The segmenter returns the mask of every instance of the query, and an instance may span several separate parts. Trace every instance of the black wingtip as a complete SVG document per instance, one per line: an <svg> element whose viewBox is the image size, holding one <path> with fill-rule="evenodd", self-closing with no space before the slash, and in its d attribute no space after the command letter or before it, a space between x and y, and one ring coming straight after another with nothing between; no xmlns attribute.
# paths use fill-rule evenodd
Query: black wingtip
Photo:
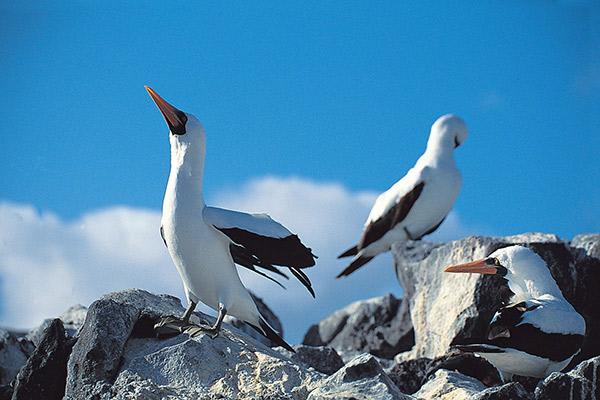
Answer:
<svg viewBox="0 0 600 400"><path fill-rule="evenodd" d="M303 284L312 296L314 299L315 297L315 293L312 287L312 284L310 280L306 274L300 269L299 268L289 267L290 272Z"/></svg>
<svg viewBox="0 0 600 400"><path fill-rule="evenodd" d="M282 347L291 352L295 353L295 350L275 331L261 318L260 318L259 322L260 328L252 324L248 324L257 331L262 334L266 337L274 344Z"/></svg>
<svg viewBox="0 0 600 400"><path fill-rule="evenodd" d="M358 257L353 260L345 269L336 276L336 278L340 278L344 276L348 276L349 275L373 259L373 257Z"/></svg>
<svg viewBox="0 0 600 400"><path fill-rule="evenodd" d="M358 250L357 245L354 246L348 249L337 257L338 259L356 255L358 252Z"/></svg>

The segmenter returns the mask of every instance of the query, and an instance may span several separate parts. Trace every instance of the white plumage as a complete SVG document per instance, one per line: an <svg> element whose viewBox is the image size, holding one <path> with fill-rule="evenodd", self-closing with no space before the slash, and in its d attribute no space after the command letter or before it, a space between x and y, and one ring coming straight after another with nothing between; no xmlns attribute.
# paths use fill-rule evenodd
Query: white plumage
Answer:
<svg viewBox="0 0 600 400"><path fill-rule="evenodd" d="M459 193L461 185L461 175L453 158L454 149L463 143L468 135L467 128L463 120L453 115L444 115L436 120L432 126L426 150L404 177L377 198L366 221L362 236L357 245L342 253L340 257L354 256L349 266L338 275L338 277L350 274L377 255L390 249L392 244L399 241L416 240L436 230L450 211Z"/></svg>
<svg viewBox="0 0 600 400"><path fill-rule="evenodd" d="M472 339L476 343L458 346L462 350L472 352L485 358L501 371L505 378L510 378L513 374L543 378L556 371L562 370L579 350L582 344L586 329L585 320L564 297L543 259L529 248L514 245L496 251L485 259L446 268L446 272L454 272L492 274L500 275L505 279L512 294L509 305L498 310L490 322L487 338Z"/></svg>

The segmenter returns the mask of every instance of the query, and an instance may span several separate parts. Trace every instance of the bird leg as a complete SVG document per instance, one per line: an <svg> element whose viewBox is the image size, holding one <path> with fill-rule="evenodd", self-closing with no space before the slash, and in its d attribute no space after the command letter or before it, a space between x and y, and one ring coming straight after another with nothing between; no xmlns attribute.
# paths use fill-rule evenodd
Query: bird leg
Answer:
<svg viewBox="0 0 600 400"><path fill-rule="evenodd" d="M217 320L213 326L203 325L204 324L196 325L191 325L186 328L185 331L187 333L192 337L198 336L200 333L204 332L208 334L214 339L218 336L223 322L223 320L227 313L227 310L223 304L219 302L219 307Z"/></svg>
<svg viewBox="0 0 600 400"><path fill-rule="evenodd" d="M181 318L176 317L172 316L161 317L158 322L154 325L154 329L156 337L160 339L172 337L184 332L186 328L191 324L189 320L197 304L190 300L188 307L184 313Z"/></svg>
<svg viewBox="0 0 600 400"><path fill-rule="evenodd" d="M414 241L415 240L412 235L405 226L404 228L403 226L403 229L405 232L408 238L412 241Z"/></svg>

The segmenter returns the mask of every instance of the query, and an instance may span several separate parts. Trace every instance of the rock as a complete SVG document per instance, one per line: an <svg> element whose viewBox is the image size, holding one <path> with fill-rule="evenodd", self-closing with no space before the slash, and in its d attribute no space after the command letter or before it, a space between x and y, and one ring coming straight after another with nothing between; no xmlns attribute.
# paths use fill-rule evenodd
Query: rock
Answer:
<svg viewBox="0 0 600 400"><path fill-rule="evenodd" d="M66 335L70 338L77 336L78 332L83 325L87 312L87 308L79 304L70 307L58 317L62 321ZM29 331L26 336L36 347L41 339L45 330L51 323L54 319L45 319L40 326Z"/></svg>
<svg viewBox="0 0 600 400"><path fill-rule="evenodd" d="M179 300L169 296L157 296L141 290L128 290L107 295L91 305L85 322L68 363L66 400L83 398L104 399L120 398L151 399L173 398L182 399L237 399L256 398L305 399L325 376L314 370L294 362L278 352L263 345L237 329L226 324L216 339L202 333L193 339L184 334L165 340L159 340L151 337L153 322L161 315L177 315L184 312ZM214 319L197 312L193 319L196 323L199 316L210 321Z"/></svg>
<svg viewBox="0 0 600 400"><path fill-rule="evenodd" d="M456 353L452 353L434 360L429 365L426 374L427 378L434 374L437 370L442 369L458 372L464 375L472 377L476 379L488 387L500 384L502 383L501 378L495 367L483 358L470 354Z"/></svg>
<svg viewBox="0 0 600 400"><path fill-rule="evenodd" d="M331 315L310 328L304 337L303 344L311 346L328 346L332 347L345 358L351 357L364 352L383 358L392 358L398 353L409 349L413 346L414 342L407 301L397 299L391 293L387 295L353 303Z"/></svg>
<svg viewBox="0 0 600 400"><path fill-rule="evenodd" d="M387 370L388 375L400 390L403 393L412 394L420 389L427 375L427 372L432 360L427 358L418 358L420 359L408 360L395 364L388 372Z"/></svg>
<svg viewBox="0 0 600 400"><path fill-rule="evenodd" d="M414 397L421 399L468 400L474 395L487 389L482 383L475 379L459 373L440 369L433 376L430 380L423 385L419 391L414 394Z"/></svg>
<svg viewBox="0 0 600 400"><path fill-rule="evenodd" d="M0 400L11 400L13 392L13 389L11 385L0 385Z"/></svg>
<svg viewBox="0 0 600 400"><path fill-rule="evenodd" d="M600 234L581 234L583 235L578 235L573 238L570 243L570 246L575 249L580 249L584 251L586 255L593 258L600 259Z"/></svg>
<svg viewBox="0 0 600 400"><path fill-rule="evenodd" d="M67 372L67 362L71 351L73 340L67 339L61 319L53 319L46 329L35 350L17 376L12 400L40 399L38 400L62 399L65 392L65 388Z"/></svg>
<svg viewBox="0 0 600 400"><path fill-rule="evenodd" d="M231 316L226 316L224 321L242 331L256 340L270 347L274 347L276 345L267 338L248 325L243 321ZM256 304L260 313L264 316L269 325L272 327L283 337L283 327L279 319L269 307L262 300L251 292L250 293Z"/></svg>
<svg viewBox="0 0 600 400"><path fill-rule="evenodd" d="M574 369L567 373L556 372L552 374L539 384L535 391L535 396L536 400L560 400L564 399L575 400L583 400L600 399L600 357L596 357L589 360L583 361Z"/></svg>
<svg viewBox="0 0 600 400"><path fill-rule="evenodd" d="M309 400L349 400L354 399L358 400L411 399L411 397L404 394L395 386L393 382L385 373L377 361L372 355L364 354L356 357L337 372L320 383L317 388L310 393L308 397Z"/></svg>
<svg viewBox="0 0 600 400"><path fill-rule="evenodd" d="M295 354L282 348L278 350L294 361L302 364L308 367L311 367L320 372L327 375L330 375L334 373L344 366L343 360L333 348L322 346L315 347L303 345L294 345Z"/></svg>
<svg viewBox="0 0 600 400"><path fill-rule="evenodd" d="M520 383L512 382L501 386L495 386L487 389L473 396L471 400L529 400L534 398Z"/></svg>
<svg viewBox="0 0 600 400"><path fill-rule="evenodd" d="M24 365L32 350L30 343L25 338L20 338L15 334L7 330L0 328L0 385L5 385L10 383L15 377L23 365Z"/></svg>
<svg viewBox="0 0 600 400"><path fill-rule="evenodd" d="M424 357L433 359L447 354L452 345L468 338L485 337L488 324L495 311L507 297L502 280L496 276L487 275L445 274L443 268L449 265L485 257L497 249L512 244L524 244L536 251L549 265L549 269L568 301L584 316L587 326L587 335L581 351L574 359L572 366L584 359L600 354L600 307L595 306L600 303L600 259L589 256L598 248L600 235L577 236L571 243L572 248L554 235L530 233L506 237L471 237L441 245L412 242L395 244L392 248L396 265L396 270L408 300L416 344L411 351L396 356L397 362ZM415 246L422 246L424 250L416 251ZM420 260L415 254L423 256Z"/></svg>

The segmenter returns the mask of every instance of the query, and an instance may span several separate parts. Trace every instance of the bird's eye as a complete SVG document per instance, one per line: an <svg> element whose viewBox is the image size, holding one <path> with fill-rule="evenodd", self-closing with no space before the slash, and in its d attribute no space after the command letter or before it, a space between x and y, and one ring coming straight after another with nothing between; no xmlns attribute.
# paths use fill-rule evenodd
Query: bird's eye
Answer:
<svg viewBox="0 0 600 400"><path fill-rule="evenodd" d="M494 261L494 265L497 266L501 266L501 264L499 260L500 259L495 258L493 259Z"/></svg>

